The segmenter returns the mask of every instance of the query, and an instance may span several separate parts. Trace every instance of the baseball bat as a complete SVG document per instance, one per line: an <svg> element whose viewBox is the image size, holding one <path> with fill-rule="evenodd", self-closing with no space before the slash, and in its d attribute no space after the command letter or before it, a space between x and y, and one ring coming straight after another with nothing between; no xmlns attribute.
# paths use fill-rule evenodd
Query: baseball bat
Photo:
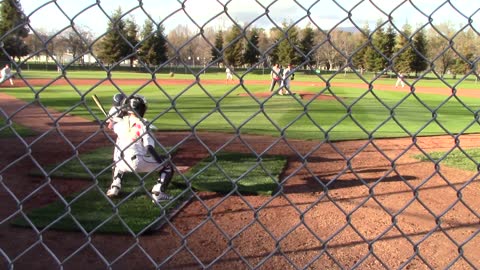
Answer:
<svg viewBox="0 0 480 270"><path fill-rule="evenodd" d="M106 117L108 117L108 115L106 111L98 97L97 98L96 94L93 94L92 97L97 106L105 116Z"/></svg>
<svg viewBox="0 0 480 270"><path fill-rule="evenodd" d="M108 115L106 111L98 97L97 98L96 94L94 94L92 95L92 99L93 99L97 106L102 112L107 118L108 116ZM158 128L152 124L150 124L150 129L153 130L157 130Z"/></svg>

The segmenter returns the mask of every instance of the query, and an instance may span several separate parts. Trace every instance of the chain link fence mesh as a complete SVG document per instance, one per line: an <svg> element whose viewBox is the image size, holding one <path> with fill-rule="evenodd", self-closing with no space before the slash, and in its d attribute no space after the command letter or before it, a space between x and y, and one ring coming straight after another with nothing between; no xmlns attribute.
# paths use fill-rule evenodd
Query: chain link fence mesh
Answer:
<svg viewBox="0 0 480 270"><path fill-rule="evenodd" d="M471 173L445 169L443 163L450 152L456 150L478 167L478 159L466 149L476 146L467 136L478 124L478 105L463 99L462 83L473 83L477 81L479 3L460 1L389 1L331 1L171 1L167 4L154 1L131 1L118 13L123 20L148 20L165 29L166 59L156 64L147 63L140 57L142 44L152 36L145 37L136 44L126 34L121 37L131 50L118 61L106 64L97 45L107 38L108 32L95 33L80 25L87 18L113 24L112 32L118 30L113 9L117 2L95 1L77 3L75 11L59 1L32 2L22 2L30 32L30 55L17 60L2 46L15 74L15 87L26 87L18 100L2 93L1 132L10 134L1 140L0 192L3 208L0 218L1 234L1 268L12 269L143 269L390 269L476 269L480 267L480 216L478 170ZM118 201L110 201L98 179L109 174L112 164L99 170L89 167L82 156L101 146L114 147L115 139L88 98L105 84L123 93L139 93L152 84L167 104L150 119L155 126L172 111L185 123L184 131L156 131L156 144L168 155L177 175L188 184L166 205L157 205L156 217L134 230L122 211L123 205L138 198L138 193L149 193L148 177L135 174L136 184L134 191ZM289 105L298 109L298 114L281 125L274 115L285 108L270 104L284 86L279 86L264 97L256 96L249 79L252 74L262 74L270 84L271 65L282 61L295 61L296 82L300 85L302 73L316 78L310 84L319 87L315 93L289 96ZM211 166L217 166L219 172L232 183L237 183L258 167L278 185L273 196L252 196L234 189L226 194L197 191L191 184ZM409 73L402 98L393 101L376 92L384 79L397 78L405 67L397 65L410 49L425 66ZM112 209L101 222L86 229L85 218L76 215L73 204L90 200L92 191ZM255 158L254 164L236 178L217 164L220 153L232 149L248 153ZM471 114L471 120L456 132L443 125L442 113L454 101ZM225 71L225 66L232 67L235 79L221 97L214 96L203 75ZM325 122L312 118L313 104L327 96L343 109L344 114ZM406 100L413 100L431 115L431 119L418 123L412 131L398 112L406 104ZM228 117L233 114L227 104L240 90L251 98L255 112L239 121ZM40 227L29 215L31 210L55 201L62 207L61 215ZM210 99L211 108L200 108L194 117L178 105L192 89L201 91L201 99ZM89 177L90 183L54 176L55 172L72 161L78 162ZM380 104L378 111L371 113L385 116L369 125L358 116L360 104L368 96ZM450 93L433 105L428 96L420 94L421 83L433 79ZM260 116L264 117L277 136L261 136L241 133ZM344 98L341 88L333 86L348 75L360 80L361 94ZM203 123L215 113L232 129L230 133L201 132ZM242 40L242 57L250 46L256 54L255 61L246 64L228 56L228 48L234 48ZM364 140L355 140L351 145L333 135L345 120L352 124L344 132L361 131ZM278 178L265 163L268 153L287 156L287 164ZM77 100L56 101L57 111L50 107L57 85L63 85L79 96ZM397 34L396 39L405 42L390 52L378 37L388 27ZM124 71L150 75L136 84L125 85L115 78L115 73ZM407 136L403 140L391 141L375 138L386 125L393 122L403 131L388 137ZM296 125L308 118L314 130L307 140L292 139ZM170 94L168 80L162 81L159 74L171 74L173 80L186 73L185 89ZM191 158L196 163L205 156L213 157L194 175L186 175L181 162ZM298 31L308 26L315 30L310 47L296 43ZM33 23L45 16L56 17L55 33L47 33ZM70 77L69 71L96 70L94 82ZM125 230L124 234L103 234L100 230L114 220ZM356 57L368 49L373 51L382 68ZM53 225L67 217L77 232L58 231ZM424 136L433 123L446 135L430 141ZM54 74L39 83L27 72L37 69ZM417 38L427 31L431 42L428 56ZM59 37L67 32L79 45L64 46ZM219 50L214 40L219 28L227 40ZM427 157L430 166L412 160L412 152ZM284 41L293 49L293 55L285 56L278 52L286 48ZM269 30L252 36L250 31L258 25ZM415 18L421 23L409 28L403 23ZM12 226L17 218L24 220L24 227ZM445 14L459 25L443 23ZM441 157L432 157L432 150L443 150ZM23 129L22 124L29 123L34 133ZM63 159L52 167L51 160ZM418 175L406 170L414 167Z"/></svg>

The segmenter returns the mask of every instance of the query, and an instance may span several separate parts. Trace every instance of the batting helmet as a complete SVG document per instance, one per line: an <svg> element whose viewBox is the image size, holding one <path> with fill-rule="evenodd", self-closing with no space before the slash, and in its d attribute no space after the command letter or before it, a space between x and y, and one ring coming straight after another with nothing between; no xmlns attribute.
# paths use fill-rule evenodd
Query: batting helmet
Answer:
<svg viewBox="0 0 480 270"><path fill-rule="evenodd" d="M121 106L123 102L126 97L125 95L121 93L118 93L113 96L113 106L117 106L115 107Z"/></svg>
<svg viewBox="0 0 480 270"><path fill-rule="evenodd" d="M125 102L126 108L128 112L132 113L136 113L138 116L143 117L147 109L147 104L146 100L143 96L137 95L135 95L131 97L126 99Z"/></svg>

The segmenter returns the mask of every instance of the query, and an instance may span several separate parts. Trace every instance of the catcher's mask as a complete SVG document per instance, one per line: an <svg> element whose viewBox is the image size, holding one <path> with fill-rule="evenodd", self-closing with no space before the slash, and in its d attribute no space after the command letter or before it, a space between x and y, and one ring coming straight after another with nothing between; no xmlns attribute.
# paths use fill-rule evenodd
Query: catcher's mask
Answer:
<svg viewBox="0 0 480 270"><path fill-rule="evenodd" d="M126 97L124 94L118 93L113 96L113 106L116 106L117 107L122 105L122 103Z"/></svg>
<svg viewBox="0 0 480 270"><path fill-rule="evenodd" d="M143 117L147 109L147 104L146 100L143 96L137 95L132 96L132 97L125 99L125 109L130 113L135 113L138 117Z"/></svg>

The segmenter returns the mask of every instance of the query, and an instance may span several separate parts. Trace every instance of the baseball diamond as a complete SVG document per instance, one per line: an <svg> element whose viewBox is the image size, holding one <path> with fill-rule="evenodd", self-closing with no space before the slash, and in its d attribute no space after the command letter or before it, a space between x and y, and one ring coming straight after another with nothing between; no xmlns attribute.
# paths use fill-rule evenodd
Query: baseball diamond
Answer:
<svg viewBox="0 0 480 270"><path fill-rule="evenodd" d="M295 269L480 269L480 65L480 1L404 1L338 1L216 0L190 1L119 0L85 1L10 0L0 3L0 269L130 270L185 269L284 270Z"/></svg>
<svg viewBox="0 0 480 270"><path fill-rule="evenodd" d="M417 137L413 148L411 138L379 139L372 142L361 140L318 145L318 142L297 140L291 143L300 153L317 147L309 158L308 170L302 168L303 161L283 143L274 144L276 139L268 136L243 135L242 140L234 139L225 150L235 152L250 151L244 147L244 140L258 152L274 143L269 152L289 157L282 175L293 175L283 184L283 195L278 197L246 196L225 196L209 192L200 192L173 217L169 224L163 226L156 232L138 237L143 248L149 255L162 260L180 247L179 234L188 234L188 248L203 260L219 256L214 250L228 248L227 238L219 229L234 238L232 240L248 261L253 264L260 262L276 242L273 237L280 237L295 228L288 237L278 240L282 253L290 260L301 263L320 255L314 264L321 268L335 264L321 253L327 250L345 265L353 266L359 258L365 255L366 244L360 235L370 238L387 230L388 237L376 244L375 253L383 263L392 266L416 253L407 237L417 242L431 232L436 236L418 244L423 257L428 257L429 264L440 266L453 259L457 248L445 239L445 234L455 236L478 230L478 219L466 207L456 206L454 215L447 214L440 231L435 217L422 206L427 204L431 212L439 214L453 202L458 200L454 187L460 188L466 180L473 178L476 173L442 166L441 174L435 172L435 168L413 158L420 151L448 150L457 139L451 136ZM202 143L194 138L188 138L173 158L173 162L184 171L209 154L201 144L206 144L214 150L233 138L231 134L199 132ZM60 259L68 256L84 242L84 234L49 230L42 238ZM26 160L14 166L3 174L4 179L9 179L14 175L16 180L7 184L16 193L26 195L44 185L27 174L35 165ZM96 248L109 260L116 258L132 245L129 236L113 235L95 235L92 240ZM62 132L75 145L99 128L97 124L78 117L67 115L62 120ZM48 136L32 148L33 153L43 153L39 161L44 162L60 161L70 155L67 147L53 147L63 140L57 136ZM29 106L15 115L14 121L41 132L51 128L50 120L38 106ZM9 252L19 249L33 241L28 230L4 225L2 231L3 249ZM103 263L95 250L85 249L68 260L65 265L68 269L81 269L86 261L94 268L103 268ZM26 211L58 200L58 196L51 189L43 188L34 197L22 203ZM83 188L85 181L52 179L51 185L65 196ZM330 198L324 197L324 189L310 176L310 171L325 180L343 169L345 156L352 158L349 167L334 183L323 182L328 186ZM22 154L22 144L12 139L2 139L2 145L11 145L3 150L2 165ZM151 265L140 252L132 251L118 268L138 267L148 269ZM479 182L475 179L462 192L463 200L473 209L479 209L477 197ZM2 110L9 116L26 103L0 92ZM157 139L168 145L174 145L188 136L188 132L157 132ZM29 255L35 265L54 265L51 256L46 256L41 246L36 246ZM169 268L188 268L196 264L191 256L180 254L168 261ZM223 264L236 269L244 268L244 261L231 254L222 257ZM474 242L464 245L464 252L472 264L479 264L479 257L468 255L476 252L478 245ZM459 136L462 147L477 147L478 134ZM87 149L95 149L102 145L110 145L109 141L97 136L81 147ZM15 201L7 199L10 195L3 193L2 217L17 207ZM341 211L351 211L373 191L377 200L367 200L361 210L346 217ZM357 179L357 174L370 184L383 179L371 192ZM288 266L288 262L277 256L268 260L274 266ZM353 227L336 234L347 217ZM366 259L364 264L374 268L378 267L378 260ZM415 189L428 177L429 182L419 190ZM317 237L327 242L328 249L321 245ZM395 172L391 170L392 162L389 158L395 158ZM76 85L86 84L87 80L77 80ZM53 117L61 116L56 111L49 111ZM215 224L202 224L210 219L215 220ZM34 80L29 80L30 85L42 84ZM422 87L418 92L435 90ZM410 264L415 265L419 263L415 258ZM420 193L418 199L413 199L416 192ZM126 86L132 81L122 81ZM212 208L211 214L204 206ZM476 91L464 91L470 95ZM398 208L408 204L407 209ZM25 183L29 183L29 188L25 189ZM328 235L336 235L329 240ZM265 228L272 233L267 235ZM396 225L392 228L392 219Z"/></svg>

